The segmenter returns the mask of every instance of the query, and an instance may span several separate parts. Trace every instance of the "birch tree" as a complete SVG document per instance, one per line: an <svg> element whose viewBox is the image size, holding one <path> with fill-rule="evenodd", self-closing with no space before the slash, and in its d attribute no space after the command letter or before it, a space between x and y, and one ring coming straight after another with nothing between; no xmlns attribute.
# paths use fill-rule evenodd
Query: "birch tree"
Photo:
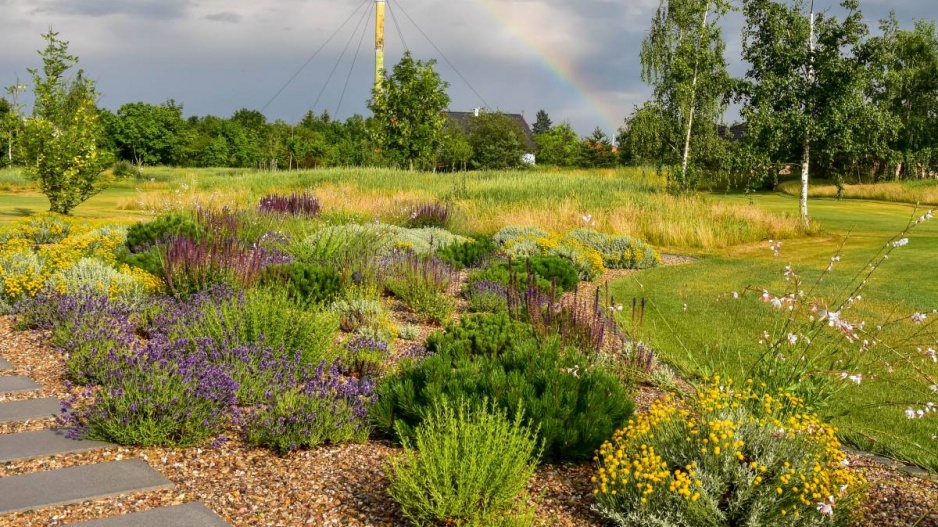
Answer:
<svg viewBox="0 0 938 527"><path fill-rule="evenodd" d="M744 0L743 58L750 64L743 87L744 103L741 113L748 123L747 140L766 150L773 160L801 165L800 216L805 227L809 222L807 203L808 184L815 150L826 145L829 154L831 146L854 141L854 132L867 114L864 94L869 81L868 71L859 51L868 32L856 0L844 0L839 4L846 14L843 18L815 12L814 2L803 0Z"/></svg>
<svg viewBox="0 0 938 527"><path fill-rule="evenodd" d="M689 173L692 169L692 153L695 135L716 134L716 121L726 107L731 86L724 54L725 45L719 23L731 7L727 0L661 0L641 50L642 79L653 86L655 103L662 110L670 129L665 134L672 137L672 161L680 161L680 169L675 175L677 186L682 190L688 190L694 183Z"/></svg>

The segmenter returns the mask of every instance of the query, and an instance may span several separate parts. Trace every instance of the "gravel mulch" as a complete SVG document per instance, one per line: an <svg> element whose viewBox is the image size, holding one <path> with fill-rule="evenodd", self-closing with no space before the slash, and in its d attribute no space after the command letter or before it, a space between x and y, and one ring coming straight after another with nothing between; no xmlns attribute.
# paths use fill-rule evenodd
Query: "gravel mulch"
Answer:
<svg viewBox="0 0 938 527"><path fill-rule="evenodd" d="M1 516L0 527L61 525L95 518L199 500L234 526L403 526L408 525L386 493L387 480L382 467L400 450L381 440L358 445L327 446L282 456L231 439L217 447L180 449L115 447L98 451L53 456L24 462L11 462L0 465L0 477L70 466L137 457L142 458L176 484L173 488ZM857 455L850 455L851 462L872 484L862 527L938 526L938 483L909 476ZM539 468L528 489L545 523L562 527L603 526L601 519L591 511L590 464L576 465L547 466ZM13 332L11 317L0 317L0 355L16 366L16 370L0 373L29 375L43 387L38 394L10 396L0 401L40 396L66 396L61 356L47 344L41 332ZM0 425L1 434L56 426L53 419L44 419L21 425ZM645 409L664 392L646 386L637 395L637 408Z"/></svg>

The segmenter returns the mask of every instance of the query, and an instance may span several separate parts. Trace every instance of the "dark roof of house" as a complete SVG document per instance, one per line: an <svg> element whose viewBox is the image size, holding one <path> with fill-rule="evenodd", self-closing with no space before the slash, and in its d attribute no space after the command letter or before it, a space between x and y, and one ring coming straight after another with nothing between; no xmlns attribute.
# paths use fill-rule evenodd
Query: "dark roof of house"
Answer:
<svg viewBox="0 0 938 527"><path fill-rule="evenodd" d="M512 114L503 112L501 113L516 122L521 128L525 135L526 141L526 146L533 151L536 147L533 132L522 114ZM464 131L468 131L470 119L476 116L476 112L461 112L447 111L446 114L452 119L459 124Z"/></svg>
<svg viewBox="0 0 938 527"><path fill-rule="evenodd" d="M718 125L718 134L722 137L726 138L731 142L741 141L746 132L748 127L747 123L737 123L729 126L723 125Z"/></svg>

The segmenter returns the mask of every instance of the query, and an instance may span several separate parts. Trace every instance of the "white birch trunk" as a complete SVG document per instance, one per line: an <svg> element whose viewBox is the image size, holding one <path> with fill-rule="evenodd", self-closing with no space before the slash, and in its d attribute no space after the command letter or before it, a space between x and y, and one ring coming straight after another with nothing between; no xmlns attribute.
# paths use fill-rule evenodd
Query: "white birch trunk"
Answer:
<svg viewBox="0 0 938 527"><path fill-rule="evenodd" d="M810 163L810 141L811 139L809 131L811 127L803 133L805 133L803 144L802 166L801 177L800 210L801 219L804 227L808 228L809 224L808 207L808 190ZM813 65L813 57L815 49L814 35L815 21L814 7L812 0L809 24L810 24L809 45L809 62L808 73L806 82L808 88L815 82L815 75Z"/></svg>
<svg viewBox="0 0 938 527"><path fill-rule="evenodd" d="M687 174L687 169L689 161L690 149L690 145L692 134L692 127L695 113L696 89L698 81L699 61L699 57L695 57L694 76L693 74L687 125L682 162L682 176L686 182ZM709 14L709 8L710 2L708 1L705 8L700 31L703 31L706 25ZM699 39L697 47L699 53Z"/></svg>

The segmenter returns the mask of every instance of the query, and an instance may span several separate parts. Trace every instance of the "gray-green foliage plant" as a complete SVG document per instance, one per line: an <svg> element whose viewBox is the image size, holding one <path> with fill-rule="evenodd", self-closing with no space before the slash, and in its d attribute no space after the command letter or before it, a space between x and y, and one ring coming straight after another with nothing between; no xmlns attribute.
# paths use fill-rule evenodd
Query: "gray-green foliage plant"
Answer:
<svg viewBox="0 0 938 527"><path fill-rule="evenodd" d="M65 74L78 63L78 58L68 54L68 43L58 39L58 33L51 31L43 35L48 47L39 53L43 61L42 69L28 69L33 78L34 106L32 114L23 124L22 143L25 154L27 175L36 181L50 202L50 211L68 215L76 206L105 188L102 172L111 165L111 156L100 147L102 130L99 124L94 82L84 76L82 69L69 79Z"/></svg>
<svg viewBox="0 0 938 527"><path fill-rule="evenodd" d="M464 402L450 403L444 400L435 405L415 432L413 440L404 440L404 454L391 459L387 470L390 481L388 492L401 507L403 514L417 526L448 525L463 527L479 527L495 525L519 527L534 525L533 507L526 505L515 506L514 502L523 492L537 464L539 449L536 430L525 425L521 409L510 419L505 412L484 402L481 406L473 406Z"/></svg>

